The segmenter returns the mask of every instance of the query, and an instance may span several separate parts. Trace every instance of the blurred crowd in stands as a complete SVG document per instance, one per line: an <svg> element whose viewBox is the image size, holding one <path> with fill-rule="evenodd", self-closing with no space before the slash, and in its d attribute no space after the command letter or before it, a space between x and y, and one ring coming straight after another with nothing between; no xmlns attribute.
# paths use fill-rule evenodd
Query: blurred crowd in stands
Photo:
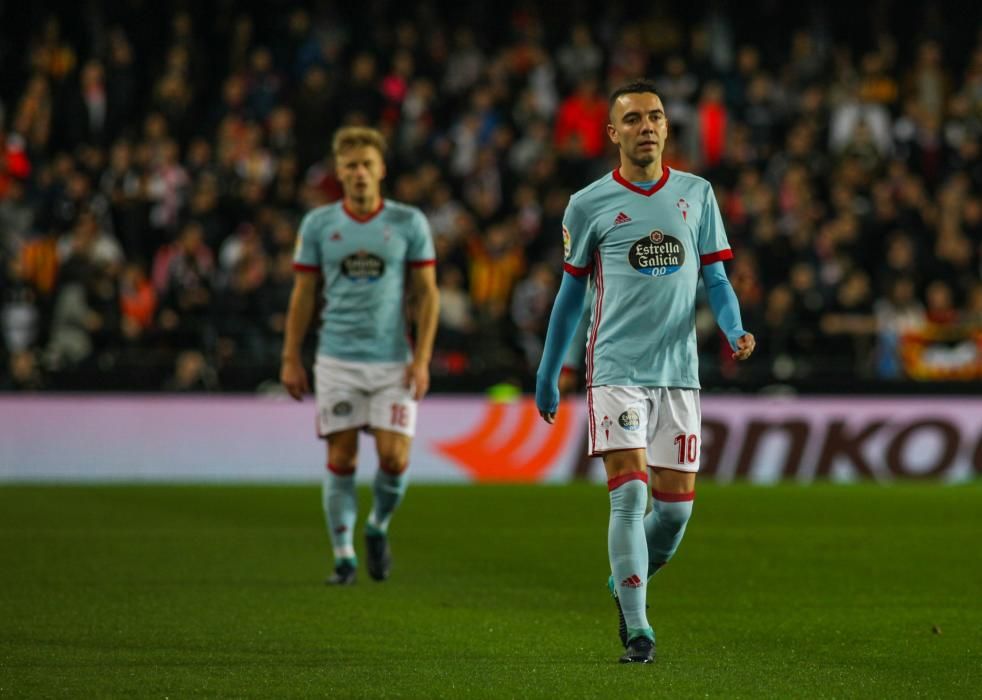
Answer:
<svg viewBox="0 0 982 700"><path fill-rule="evenodd" d="M442 306L433 372L437 389L508 379L526 383L534 371L561 269L561 218L569 195L613 167L616 155L605 136L608 89L630 77L655 78L671 121L666 164L703 175L714 184L736 258L727 266L748 328L757 335L758 353L747 366L732 364L707 309L698 316L704 378L755 385L849 380L982 379L982 32L924 4L908 11L889 1L857 16L837 16L820 3L648 4L570 4L562 15L534 3L374 2L343 8L334 3L200 3L181 11L140 0L117 3L92 1L58 15L5 3L0 13L0 232L0 389L253 390L276 378L296 229L303 212L341 196L328 151L333 130L343 124L378 125L389 139L387 196L419 206L429 217L437 247Z"/></svg>

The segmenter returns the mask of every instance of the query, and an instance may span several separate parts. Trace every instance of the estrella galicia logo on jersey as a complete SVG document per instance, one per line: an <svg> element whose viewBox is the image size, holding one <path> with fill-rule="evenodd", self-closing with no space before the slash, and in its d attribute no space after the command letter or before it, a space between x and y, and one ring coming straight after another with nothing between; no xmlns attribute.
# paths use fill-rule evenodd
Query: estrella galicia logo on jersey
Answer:
<svg viewBox="0 0 982 700"><path fill-rule="evenodd" d="M344 258L341 262L341 271L344 276L355 282L368 283L377 281L385 271L385 264L383 259L371 253L364 251L360 251Z"/></svg>
<svg viewBox="0 0 982 700"><path fill-rule="evenodd" d="M353 407L351 403L347 401L342 401L335 404L332 409L333 415L340 417L348 416L352 413Z"/></svg>
<svg viewBox="0 0 982 700"><path fill-rule="evenodd" d="M643 274L654 277L666 276L677 272L685 262L685 251L683 245L677 238L665 234L659 230L653 230L649 235L632 244L629 254L629 262L637 270Z"/></svg>
<svg viewBox="0 0 982 700"><path fill-rule="evenodd" d="M621 427L629 431L634 431L640 429L640 417L638 411L633 408L629 408L619 415L618 421Z"/></svg>

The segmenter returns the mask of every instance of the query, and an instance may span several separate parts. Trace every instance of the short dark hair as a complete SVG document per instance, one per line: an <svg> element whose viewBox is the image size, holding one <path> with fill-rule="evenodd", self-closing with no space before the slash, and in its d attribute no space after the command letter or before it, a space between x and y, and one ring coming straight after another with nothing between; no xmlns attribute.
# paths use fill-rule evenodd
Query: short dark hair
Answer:
<svg viewBox="0 0 982 700"><path fill-rule="evenodd" d="M616 101L621 95L639 93L651 93L658 96L658 92L654 82L649 79L637 79L619 86L612 91L609 97L608 106L608 114L610 114Z"/></svg>

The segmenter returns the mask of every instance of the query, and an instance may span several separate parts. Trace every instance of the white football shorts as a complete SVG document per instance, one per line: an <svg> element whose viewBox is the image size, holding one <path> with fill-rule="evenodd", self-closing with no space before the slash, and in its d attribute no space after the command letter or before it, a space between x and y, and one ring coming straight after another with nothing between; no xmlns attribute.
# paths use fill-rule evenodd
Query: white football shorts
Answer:
<svg viewBox="0 0 982 700"><path fill-rule="evenodd" d="M404 385L406 363L370 363L346 361L319 354L315 364L315 392L318 412L317 419L318 436L324 438L334 433L350 429L367 428L383 429L413 437L415 430L418 403L412 398L412 388Z"/></svg>
<svg viewBox="0 0 982 700"><path fill-rule="evenodd" d="M701 447L701 415L699 390L682 388L613 386L593 386L587 391L588 407L589 449L591 456L599 456L607 452L626 449L645 449L648 467L664 467L687 472L698 472Z"/></svg>

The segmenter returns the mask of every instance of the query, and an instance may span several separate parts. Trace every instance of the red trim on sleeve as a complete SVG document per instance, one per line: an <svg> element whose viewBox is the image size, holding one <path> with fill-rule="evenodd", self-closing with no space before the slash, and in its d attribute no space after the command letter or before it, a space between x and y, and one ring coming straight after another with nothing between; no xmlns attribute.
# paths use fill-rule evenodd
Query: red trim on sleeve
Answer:
<svg viewBox="0 0 982 700"><path fill-rule="evenodd" d="M561 375L578 374L579 369L575 367L567 365L563 365L561 369Z"/></svg>
<svg viewBox="0 0 982 700"><path fill-rule="evenodd" d="M665 502L678 502L693 501L695 496L695 490L687 493L669 493L657 491L653 489L652 492L652 496L657 500Z"/></svg>
<svg viewBox="0 0 982 700"><path fill-rule="evenodd" d="M638 480L648 484L648 476L647 471L638 471L617 476L609 479L607 483L608 487L608 491L612 491L624 484L634 480Z"/></svg>
<svg viewBox="0 0 982 700"><path fill-rule="evenodd" d="M716 252L705 254L700 256L700 265L705 266L720 261L724 261L733 259L734 255L731 249L727 248Z"/></svg>
<svg viewBox="0 0 982 700"><path fill-rule="evenodd" d="M366 215L360 215L356 213L351 209L349 207L346 201L342 202L343 211L353 220L360 223L365 223L369 221L379 214L384 209L384 200L380 199L378 207L372 212Z"/></svg>
<svg viewBox="0 0 982 700"><path fill-rule="evenodd" d="M646 196L651 196L662 188L668 181L670 172L668 167L663 166L662 176L650 189L646 190L639 187L622 176L619 167L613 171L613 179L620 184L633 192Z"/></svg>
<svg viewBox="0 0 982 700"><path fill-rule="evenodd" d="M593 266L592 262L585 267L577 267L567 263L563 263L564 271L576 277L582 277L591 273Z"/></svg>
<svg viewBox="0 0 982 700"><path fill-rule="evenodd" d="M427 260L414 260L408 261L409 266L413 268L420 268L425 267L432 266L436 264L436 259L429 259Z"/></svg>
<svg viewBox="0 0 982 700"><path fill-rule="evenodd" d="M303 263L294 262L293 267L294 271L303 272L320 273L321 271L319 266L303 264Z"/></svg>

